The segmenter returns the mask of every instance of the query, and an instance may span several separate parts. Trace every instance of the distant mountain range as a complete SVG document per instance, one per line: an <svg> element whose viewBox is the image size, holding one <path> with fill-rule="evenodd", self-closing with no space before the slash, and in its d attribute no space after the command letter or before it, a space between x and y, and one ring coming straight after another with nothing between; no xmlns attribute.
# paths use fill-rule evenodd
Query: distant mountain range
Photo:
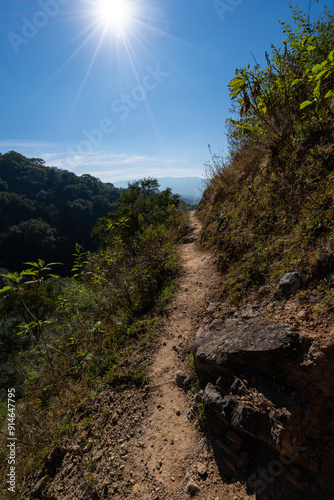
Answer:
<svg viewBox="0 0 334 500"><path fill-rule="evenodd" d="M205 182L203 178L197 177L181 177L177 178L171 177L167 177L163 178L159 178L158 181L160 185L161 190L167 189L167 187L171 188L174 194L179 194L183 200L190 204L197 204L201 199L203 192L205 188ZM138 179L134 179L130 181L121 181L113 183L115 187L120 188L127 188L129 182L132 182Z"/></svg>

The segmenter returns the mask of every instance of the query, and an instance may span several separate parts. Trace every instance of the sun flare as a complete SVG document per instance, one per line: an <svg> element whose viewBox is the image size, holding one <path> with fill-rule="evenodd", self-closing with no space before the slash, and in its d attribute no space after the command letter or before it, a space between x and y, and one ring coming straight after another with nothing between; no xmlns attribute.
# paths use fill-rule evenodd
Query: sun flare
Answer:
<svg viewBox="0 0 334 500"><path fill-rule="evenodd" d="M129 23L131 16L131 9L130 4L128 0L98 0L97 5L97 15L100 21L105 27L117 30L118 31L123 31Z"/></svg>

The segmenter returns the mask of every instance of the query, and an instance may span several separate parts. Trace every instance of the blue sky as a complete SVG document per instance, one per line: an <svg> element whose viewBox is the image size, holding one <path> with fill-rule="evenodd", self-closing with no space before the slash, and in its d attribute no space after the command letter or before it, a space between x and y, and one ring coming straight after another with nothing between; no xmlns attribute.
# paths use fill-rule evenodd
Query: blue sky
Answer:
<svg viewBox="0 0 334 500"><path fill-rule="evenodd" d="M0 0L0 69L1 97L0 152L15 150L27 156L44 158L47 164L72 171L78 174L89 173L109 182L150 176L157 177L204 176L204 163L209 160L208 143L216 154L226 148L225 121L229 114L230 100L227 86L236 69L253 62L252 53L261 63L272 42L278 46L283 38L277 19L290 20L290 11L286 0L129 0L122 25L115 26L115 20L120 13L113 8L101 14L101 0ZM324 2L313 7L314 14L323 8ZM306 9L306 0L298 3ZM118 0L117 9L123 0Z"/></svg>

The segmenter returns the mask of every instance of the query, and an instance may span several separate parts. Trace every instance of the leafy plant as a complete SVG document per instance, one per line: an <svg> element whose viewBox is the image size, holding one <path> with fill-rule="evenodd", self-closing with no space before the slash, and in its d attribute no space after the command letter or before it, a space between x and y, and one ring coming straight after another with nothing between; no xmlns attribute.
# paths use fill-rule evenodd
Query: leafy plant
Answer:
<svg viewBox="0 0 334 500"><path fill-rule="evenodd" d="M199 396L197 396L196 400L195 409L195 413L198 424L200 430L204 430L205 428L206 421L207 417L207 405L205 401Z"/></svg>
<svg viewBox="0 0 334 500"><path fill-rule="evenodd" d="M231 142L242 144L242 140L248 138L264 140L265 136L288 140L289 136L294 137L296 124L299 120L299 112L314 104L310 110L321 124L327 113L332 114L331 107L324 102L334 96L334 53L332 45L331 33L334 25L333 16L326 10L320 19L312 24L302 11L291 5L294 27L282 22L283 31L287 36L280 49L272 46L272 54L265 53L267 65L263 70L257 62L253 68L249 65L241 69L236 69L236 76L229 82L230 98L237 103L233 106L232 111L238 111L240 116L237 120L232 118L227 120Z"/></svg>
<svg viewBox="0 0 334 500"><path fill-rule="evenodd" d="M49 320L42 319L40 305L40 295L44 284L47 279L58 279L58 275L53 274L52 269L53 265L58 265L61 263L51 263L47 264L39 258L38 262L26 262L30 267L20 273L9 273L3 276L12 283L0 289L0 293L5 293L10 295L19 295L23 306L27 313L31 321L29 323L19 326L20 330L19 335L23 334L34 335L37 342L41 341L44 347L47 360L53 373L53 368L52 359L50 353L50 347L47 343L43 328L50 324ZM34 308L28 306L25 300L25 296L28 291L33 291L35 299Z"/></svg>

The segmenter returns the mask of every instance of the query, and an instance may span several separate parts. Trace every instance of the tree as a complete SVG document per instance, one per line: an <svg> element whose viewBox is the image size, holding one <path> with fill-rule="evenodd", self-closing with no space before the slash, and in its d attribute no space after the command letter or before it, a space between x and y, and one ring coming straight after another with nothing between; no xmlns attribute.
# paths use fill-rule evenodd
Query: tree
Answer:
<svg viewBox="0 0 334 500"><path fill-rule="evenodd" d="M52 227L41 219L30 219L10 227L8 236L3 242L1 248L3 252L7 255L7 261L12 267L16 268L23 261L27 259L32 260L36 260L40 254L42 254L52 258L55 254L57 238L57 231Z"/></svg>
<svg viewBox="0 0 334 500"><path fill-rule="evenodd" d="M179 195L174 195L169 187L163 191L159 192L159 182L155 179L149 178L129 183L128 187L121 195L118 201L118 211L109 215L99 221L93 232L93 236L98 238L100 242L111 244L112 239L118 236L125 239L127 241L133 238L137 232L143 232L145 228L154 225L165 224L180 206L180 199Z"/></svg>

